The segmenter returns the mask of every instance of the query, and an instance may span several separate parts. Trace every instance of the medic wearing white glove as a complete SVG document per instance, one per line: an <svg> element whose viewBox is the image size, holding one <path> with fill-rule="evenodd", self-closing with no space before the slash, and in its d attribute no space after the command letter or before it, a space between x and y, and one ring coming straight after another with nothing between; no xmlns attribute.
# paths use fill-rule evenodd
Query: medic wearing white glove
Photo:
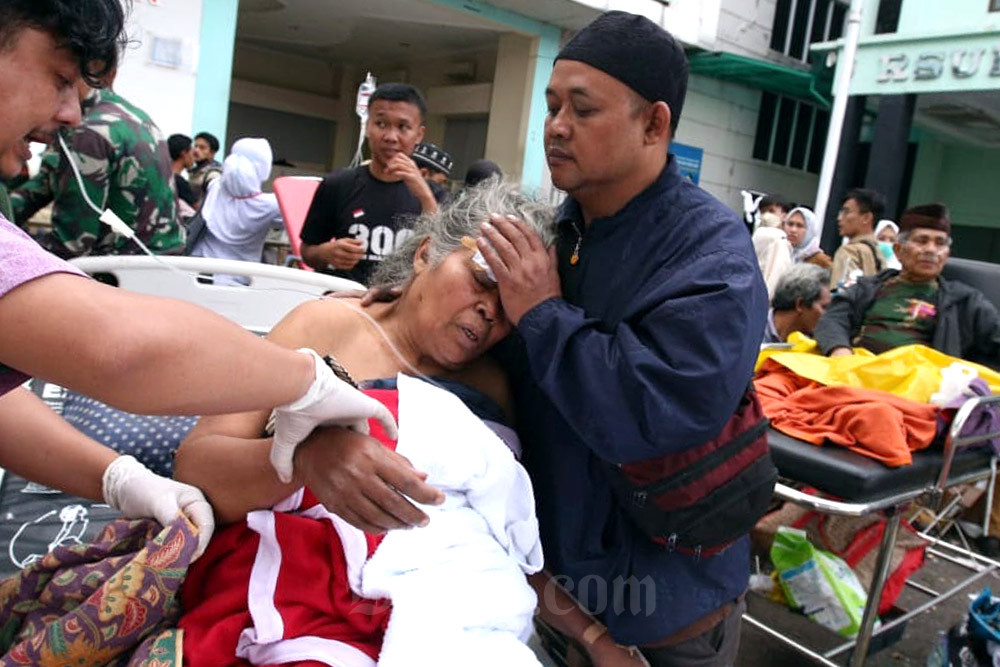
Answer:
<svg viewBox="0 0 1000 667"><path fill-rule="evenodd" d="M314 360L315 379L306 393L295 401L275 409L275 434L270 453L271 462L283 482L291 482L295 449L318 425L342 425L367 435L369 418L379 419L391 439L397 438L396 423L390 411L381 403L367 396L337 377L317 353L309 349L298 350ZM104 500L127 518L153 517L164 526L175 519L178 512L183 512L198 529L199 545L195 558L203 554L214 530L214 519L212 507L198 488L154 474L132 456L119 456L107 467L101 480Z"/></svg>
<svg viewBox="0 0 1000 667"><path fill-rule="evenodd" d="M315 380L305 395L291 403L275 408L275 433L270 451L270 461L282 482L287 483L293 479L293 459L296 447L319 426L338 425L347 427L364 434L368 435L368 420L372 418L380 421L390 439L395 440L398 434L395 421L390 411L382 404L337 377L332 370L315 351L303 347L299 352L310 355L314 359L315 369Z"/></svg>
<svg viewBox="0 0 1000 667"><path fill-rule="evenodd" d="M205 550L213 533L215 525L212 508L200 490L192 486L159 476L148 469L132 456L118 456L106 469L102 478L102 489L104 501L130 519L152 517L165 526L174 520L180 511L198 528L198 548L193 558L198 558Z"/></svg>

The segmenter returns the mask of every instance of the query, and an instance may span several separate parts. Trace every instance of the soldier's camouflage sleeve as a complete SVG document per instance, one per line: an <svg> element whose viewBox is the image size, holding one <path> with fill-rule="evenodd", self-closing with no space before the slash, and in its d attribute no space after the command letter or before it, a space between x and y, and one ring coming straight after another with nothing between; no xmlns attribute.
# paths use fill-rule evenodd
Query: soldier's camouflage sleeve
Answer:
<svg viewBox="0 0 1000 667"><path fill-rule="evenodd" d="M10 196L10 194L6 187L0 182L0 215L10 222L14 222L14 218Z"/></svg>
<svg viewBox="0 0 1000 667"><path fill-rule="evenodd" d="M160 132L148 115L110 90L100 90L84 102L84 116L82 124L66 133L67 142L80 170L86 193L99 210L110 209L136 232L136 236L155 253L181 253L184 246L184 233L176 217L176 201L170 185L172 176L168 150ZM69 165L63 156L57 166L52 242L42 242L46 247L61 256L71 257L89 254L137 254L143 251L133 240L116 234L99 220L99 214L87 204Z"/></svg>
<svg viewBox="0 0 1000 667"><path fill-rule="evenodd" d="M50 147L43 152L38 174L24 182L10 193L11 202L15 223L22 227L26 227L28 222L35 214L39 210L51 203L54 197L54 181L61 157L58 151Z"/></svg>
<svg viewBox="0 0 1000 667"><path fill-rule="evenodd" d="M112 141L123 148L113 173L108 205L135 229L139 238L153 251L159 253L181 252L185 240L177 218L175 194L171 187L172 175L168 149L156 126L145 124L128 125L116 124L110 128Z"/></svg>
<svg viewBox="0 0 1000 667"><path fill-rule="evenodd" d="M71 256L89 255L96 247L108 242L113 235L100 221L98 212L92 209L81 194L81 188L65 156L60 156L57 180L58 196L53 208L52 221L53 234L66 248ZM113 156L113 148L104 141L100 133L88 126L83 125L74 129L67 138L67 144L80 172L86 194L98 209L104 210L108 203L110 162Z"/></svg>

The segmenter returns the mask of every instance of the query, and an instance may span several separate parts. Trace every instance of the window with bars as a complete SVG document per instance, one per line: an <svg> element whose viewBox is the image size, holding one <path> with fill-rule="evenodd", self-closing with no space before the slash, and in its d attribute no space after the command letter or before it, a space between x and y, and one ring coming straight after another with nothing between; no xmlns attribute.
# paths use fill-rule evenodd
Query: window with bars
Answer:
<svg viewBox="0 0 1000 667"><path fill-rule="evenodd" d="M822 161L829 121L829 112L807 103L764 91L762 97L753 152L753 158L796 169L819 174Z"/></svg>
<svg viewBox="0 0 1000 667"><path fill-rule="evenodd" d="M777 0L774 23L772 29L770 48L786 55L804 62L808 61L809 44L838 39L842 35L848 4L843 0Z"/></svg>

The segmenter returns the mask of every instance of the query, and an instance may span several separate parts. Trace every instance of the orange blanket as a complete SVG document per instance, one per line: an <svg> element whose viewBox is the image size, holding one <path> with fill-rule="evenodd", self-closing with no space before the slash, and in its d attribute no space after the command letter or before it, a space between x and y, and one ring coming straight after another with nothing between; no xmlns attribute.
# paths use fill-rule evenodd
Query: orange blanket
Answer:
<svg viewBox="0 0 1000 667"><path fill-rule="evenodd" d="M754 382L766 416L771 420L774 428L788 435L816 445L829 441L894 467L912 463L911 452L927 448L935 438L937 407L914 402L883 391L842 386L825 386L797 375L784 366L768 359L761 368Z"/></svg>

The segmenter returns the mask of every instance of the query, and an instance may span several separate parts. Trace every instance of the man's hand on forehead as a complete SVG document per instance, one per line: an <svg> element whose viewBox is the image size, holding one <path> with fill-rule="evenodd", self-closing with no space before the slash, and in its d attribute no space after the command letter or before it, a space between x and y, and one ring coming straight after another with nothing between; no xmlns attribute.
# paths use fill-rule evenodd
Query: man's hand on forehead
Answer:
<svg viewBox="0 0 1000 667"><path fill-rule="evenodd" d="M492 215L490 223L483 223L483 235L477 242L477 247L496 278L504 311L513 324L517 325L524 314L548 299L562 297L554 246L546 249L539 235L522 221L513 216Z"/></svg>

